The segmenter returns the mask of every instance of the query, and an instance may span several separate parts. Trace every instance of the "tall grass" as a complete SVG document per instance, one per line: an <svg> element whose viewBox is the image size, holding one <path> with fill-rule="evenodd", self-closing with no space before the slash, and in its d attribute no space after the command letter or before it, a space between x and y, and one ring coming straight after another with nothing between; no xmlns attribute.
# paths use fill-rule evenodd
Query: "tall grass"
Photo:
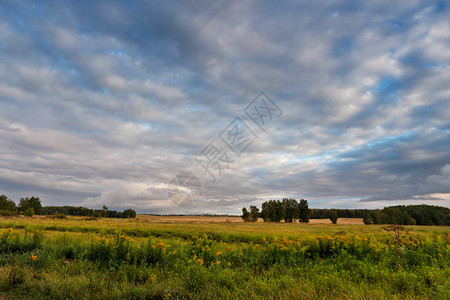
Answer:
<svg viewBox="0 0 450 300"><path fill-rule="evenodd" d="M19 297L62 299L98 298L103 299L124 298L147 299L182 298L193 299L232 298L300 299L313 298L371 298L375 299L426 298L444 299L450 295L449 272L450 252L448 231L439 229L433 232L413 233L403 229L394 234L389 228L383 230L379 226L373 233L339 230L332 226L321 228L322 234L318 235L313 231L309 234L280 236L274 233L247 233L231 232L229 236L218 226L218 233L212 225L205 232L188 235L187 231L174 231L172 235L149 236L143 227L144 236L129 235L131 228L99 230L85 232L80 224L75 233L32 229L5 228L0 230L0 292ZM274 228L269 224L259 224L264 229L269 230Z"/></svg>

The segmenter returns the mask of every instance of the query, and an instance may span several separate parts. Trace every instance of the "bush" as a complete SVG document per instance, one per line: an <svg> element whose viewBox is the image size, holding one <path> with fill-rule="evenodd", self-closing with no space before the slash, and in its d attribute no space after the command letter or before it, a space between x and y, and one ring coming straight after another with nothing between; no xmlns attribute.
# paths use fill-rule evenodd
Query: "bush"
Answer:
<svg viewBox="0 0 450 300"><path fill-rule="evenodd" d="M35 211L34 208L28 208L25 212L25 216L31 217L35 215Z"/></svg>
<svg viewBox="0 0 450 300"><path fill-rule="evenodd" d="M338 216L336 210L332 210L330 213L330 217L329 218L333 224L336 224L338 219Z"/></svg>
<svg viewBox="0 0 450 300"><path fill-rule="evenodd" d="M16 211L6 210L0 210L0 216L17 216L17 212Z"/></svg>
<svg viewBox="0 0 450 300"><path fill-rule="evenodd" d="M41 245L42 239L42 235L39 231L31 229L25 230L25 234L21 235L20 233L15 231L10 227L4 234L0 236L0 253L23 253L39 248Z"/></svg>

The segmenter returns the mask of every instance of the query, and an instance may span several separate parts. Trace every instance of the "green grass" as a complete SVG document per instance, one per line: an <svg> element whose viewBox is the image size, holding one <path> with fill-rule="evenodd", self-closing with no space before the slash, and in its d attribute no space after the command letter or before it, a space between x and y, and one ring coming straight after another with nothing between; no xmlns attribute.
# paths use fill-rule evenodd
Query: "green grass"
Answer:
<svg viewBox="0 0 450 300"><path fill-rule="evenodd" d="M192 299L234 299L238 298L257 299L417 299L448 299L450 295L449 271L450 253L450 227L409 226L410 232L401 231L398 236L388 235L382 226L346 225L318 225L270 223L206 223L198 224L172 223L166 224L142 222L138 220L108 220L104 219L89 221L77 218L59 219L31 218L0 219L0 293L10 298L68 299L167 299L171 298Z"/></svg>

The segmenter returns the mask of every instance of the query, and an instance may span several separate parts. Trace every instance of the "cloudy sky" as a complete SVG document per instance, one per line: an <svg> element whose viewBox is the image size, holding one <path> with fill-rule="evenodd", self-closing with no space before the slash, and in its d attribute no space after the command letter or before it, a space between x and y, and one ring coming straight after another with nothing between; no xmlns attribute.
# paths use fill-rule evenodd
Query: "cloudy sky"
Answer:
<svg viewBox="0 0 450 300"><path fill-rule="evenodd" d="M87 1L0 1L0 192L16 201L25 196L39 196L44 205L81 205L97 209L105 204L111 209L133 208L142 213L239 213L242 206L257 205L266 200L288 197L308 199L311 208L381 208L388 205L425 203L450 207L450 3L446 1L383 1L293 1L280 4L276 1ZM195 204L177 206L168 199L168 182L179 173L193 174L201 183L203 193Z"/></svg>

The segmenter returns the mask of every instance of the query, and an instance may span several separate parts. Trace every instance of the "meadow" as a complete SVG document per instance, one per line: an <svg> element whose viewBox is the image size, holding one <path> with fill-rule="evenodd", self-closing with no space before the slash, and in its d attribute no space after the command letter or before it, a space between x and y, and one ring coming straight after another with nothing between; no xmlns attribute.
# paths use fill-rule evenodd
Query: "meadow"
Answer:
<svg viewBox="0 0 450 300"><path fill-rule="evenodd" d="M185 218L139 216L135 219L113 219L70 217L60 219L37 216L29 217L0 218L0 299L124 299L314 299L450 299L450 228L443 226L387 226L354 224L349 220L334 225L313 221L309 224L261 223L243 223L234 218L195 217Z"/></svg>

